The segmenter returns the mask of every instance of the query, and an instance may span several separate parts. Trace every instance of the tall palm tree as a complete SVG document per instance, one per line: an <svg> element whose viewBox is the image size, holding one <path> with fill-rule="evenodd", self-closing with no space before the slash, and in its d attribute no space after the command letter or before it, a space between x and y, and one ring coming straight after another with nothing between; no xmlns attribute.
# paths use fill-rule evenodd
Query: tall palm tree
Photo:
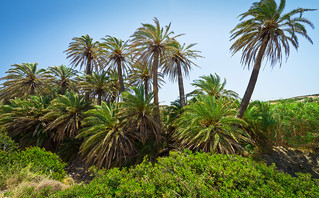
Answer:
<svg viewBox="0 0 319 198"><path fill-rule="evenodd" d="M201 76L199 80L193 80L195 81L191 84L197 88L191 93L192 95L197 94L195 95L202 94L207 94L213 96L217 99L221 97L225 97L236 98L238 97L238 94L235 92L234 91L225 89L226 83L226 79L222 82L220 77L215 73L215 75L209 74L211 75L207 75Z"/></svg>
<svg viewBox="0 0 319 198"><path fill-rule="evenodd" d="M2 85L1 90L0 99L8 99L16 97L24 98L28 96L46 92L48 90L45 82L47 79L45 75L45 69L37 69L38 63L23 63L21 64L15 64L7 71L8 75L4 77L0 78L0 80L6 80Z"/></svg>
<svg viewBox="0 0 319 198"><path fill-rule="evenodd" d="M111 102L115 102L119 101L120 92L120 88L118 78L118 74L116 69L111 69L107 71L107 72L109 76L109 82L108 80L109 89L105 97L106 97L106 101Z"/></svg>
<svg viewBox="0 0 319 198"><path fill-rule="evenodd" d="M234 104L230 104L225 105L225 98L221 98L217 99L213 96L207 95L199 95L194 103L192 103L185 107L184 111L177 122L177 128L175 131L175 137L180 140L182 146L197 151L227 153L234 153L239 150L243 149L240 143L243 141L248 142L250 141L249 135L239 126L244 126L247 124L243 120L235 117L236 113Z"/></svg>
<svg viewBox="0 0 319 198"><path fill-rule="evenodd" d="M90 92L92 98L93 97L97 96L97 104L100 105L101 105L102 97L106 97L111 88L110 80L110 78L107 72L106 71L105 71L98 72L93 72L93 74L91 75L87 75L81 78L80 79L80 89L81 89L87 92Z"/></svg>
<svg viewBox="0 0 319 198"><path fill-rule="evenodd" d="M170 29L171 23L163 29L160 25L158 18L154 18L155 26L151 24L142 24L142 27L138 28L131 37L132 39L131 48L136 52L138 52L140 59L144 59L152 65L153 89L154 96L155 112L155 117L159 123L160 121L159 101L158 94L158 70L160 59L165 59L167 51L174 49L173 43L176 41L173 39L181 35L177 35L171 38L169 37L174 33Z"/></svg>
<svg viewBox="0 0 319 198"><path fill-rule="evenodd" d="M123 77L123 68L125 71L125 63L129 62L128 61L128 58L131 53L129 49L128 41L124 42L124 41L115 37L112 37L108 35L107 34L106 38L102 38L103 42L100 44L103 49L107 52L107 64L108 64L112 67L116 65L117 65L117 69L118 77L120 88L120 92L121 92L125 91Z"/></svg>
<svg viewBox="0 0 319 198"><path fill-rule="evenodd" d="M200 57L202 57L197 53L200 53L200 51L190 49L197 44L191 44L186 46L185 43L182 46L179 42L175 42L175 47L169 54L168 60L163 68L163 73L169 75L169 77L172 81L177 80L178 82L180 99L180 103L183 108L186 105L185 100L184 88L183 81L183 72L186 77L188 75L191 69L192 64L193 65L197 66L197 65L189 59Z"/></svg>
<svg viewBox="0 0 319 198"><path fill-rule="evenodd" d="M55 131L53 135L54 141L61 142L64 138L69 137L74 138L78 133L81 128L81 122L84 117L84 112L90 109L89 103L80 95L71 92L64 95L60 95L55 99L51 102L47 109L47 113L41 118L48 123L46 127L45 131Z"/></svg>
<svg viewBox="0 0 319 198"><path fill-rule="evenodd" d="M77 138L84 138L84 142L82 144L80 148L80 152L86 159L87 164L94 164L99 168L103 166L109 168L116 166L120 166L126 164L135 153L135 147L134 143L135 137L129 132L124 129L119 119L118 114L118 107L111 103L109 104L102 102L101 106L97 106L93 109L90 110L85 113L87 117L83 121L83 129Z"/></svg>
<svg viewBox="0 0 319 198"><path fill-rule="evenodd" d="M138 87L142 85L144 86L145 97L148 95L151 90L152 90L150 85L152 84L152 73L150 65L145 61L144 61L140 60L142 61L137 61L133 62L133 63L130 70L129 69L128 77L129 83L131 86ZM158 87L160 87L165 83L163 79L164 77L162 73L160 72L158 72Z"/></svg>
<svg viewBox="0 0 319 198"><path fill-rule="evenodd" d="M87 34L85 35L80 37L76 37L72 38L73 41L69 43L69 45L68 49L64 51L67 55L67 58L71 60L71 65L74 67L80 67L80 69L85 66L85 72L87 75L91 75L94 68L96 72L97 71L103 67L103 63L105 62L105 54L103 53L99 44L99 42L93 42L93 38L92 38ZM90 93L86 92L86 100L89 100L89 94Z"/></svg>
<svg viewBox="0 0 319 198"><path fill-rule="evenodd" d="M284 52L286 59L288 58L290 51L290 45L297 49L299 45L297 35L305 37L308 41L312 43L311 39L307 34L304 24L308 25L314 29L313 25L310 21L303 17L303 13L307 11L312 11L316 9L307 9L301 8L295 9L283 15L283 11L286 5L286 0L281 0L278 6L275 0L262 0L258 2L255 2L248 11L240 15L239 16L241 21L231 32L231 38L234 42L230 49L234 54L242 50L241 62L249 67L253 65L253 70L245 93L238 111L238 117L242 118L248 105L255 86L262 61L264 59L270 62L271 66L273 66L277 63L282 64L282 57Z"/></svg>
<svg viewBox="0 0 319 198"><path fill-rule="evenodd" d="M59 86L61 95L64 95L67 89L72 90L74 90L75 79L73 78L77 76L77 71L64 65L60 65L60 66L49 67L48 70L48 72L50 76L53 80L54 84Z"/></svg>

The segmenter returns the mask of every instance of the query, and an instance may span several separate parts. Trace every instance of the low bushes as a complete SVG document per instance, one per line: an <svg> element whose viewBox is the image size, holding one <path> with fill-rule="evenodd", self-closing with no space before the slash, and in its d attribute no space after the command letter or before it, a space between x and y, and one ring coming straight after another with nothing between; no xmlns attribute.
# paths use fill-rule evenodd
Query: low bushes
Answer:
<svg viewBox="0 0 319 198"><path fill-rule="evenodd" d="M80 185L73 186L71 189L57 193L52 197L252 197L318 197L319 193L318 180L312 180L309 174L301 174L297 177L291 177L290 175L278 172L274 166L267 167L265 164L254 163L251 159L233 155L212 155L208 153L193 153L186 151L182 153L178 152L172 152L169 157L159 158L157 164L152 164L146 161L135 167L119 169L115 168L108 171L102 170L98 172L96 178L90 183L84 186Z"/></svg>
<svg viewBox="0 0 319 198"><path fill-rule="evenodd" d="M18 184L27 180L34 180L35 178L44 177L50 178L58 180L62 180L66 175L64 168L66 164L56 155L43 149L36 147L32 147L22 151L18 150L13 152L6 152L0 149L0 190L4 190L12 187L7 183L18 185ZM15 182L9 182L10 178L15 180Z"/></svg>
<svg viewBox="0 0 319 198"><path fill-rule="evenodd" d="M7 136L7 134L6 134L4 129L0 129L0 150L8 152L11 152L17 150L18 146L18 144L13 141L11 137Z"/></svg>

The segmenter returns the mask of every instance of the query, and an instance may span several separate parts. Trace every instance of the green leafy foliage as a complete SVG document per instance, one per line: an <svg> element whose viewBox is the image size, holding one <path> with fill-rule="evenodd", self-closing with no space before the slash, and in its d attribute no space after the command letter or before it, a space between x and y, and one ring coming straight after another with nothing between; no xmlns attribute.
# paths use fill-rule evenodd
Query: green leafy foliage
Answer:
<svg viewBox="0 0 319 198"><path fill-rule="evenodd" d="M104 71L100 71L102 72L94 72L90 75L83 76L79 78L79 89L90 93L91 98L95 98L97 95L97 105L101 105L101 101L111 101L112 96L113 94L112 93L114 89L111 82L113 80L110 75L112 73Z"/></svg>
<svg viewBox="0 0 319 198"><path fill-rule="evenodd" d="M238 98L238 94L235 92L234 91L225 89L226 83L226 79L222 80L224 81L222 82L220 77L215 73L215 75L209 74L211 75L208 75L200 76L200 79L196 80L191 84L197 88L192 92L191 91L190 95L194 95L203 94L203 95L207 94L215 97L216 98L224 97L228 97L231 99Z"/></svg>
<svg viewBox="0 0 319 198"><path fill-rule="evenodd" d="M85 158L88 164L94 164L100 167L104 167L109 168L115 166L119 166L123 165L135 150L134 144L132 140L134 140L134 136L128 131L123 128L119 120L118 111L118 106L113 104L114 103L109 104L102 102L101 106L97 105L95 108L88 111L84 114L87 116L83 121L83 128L77 138L84 138L84 141L80 148L80 152Z"/></svg>
<svg viewBox="0 0 319 198"><path fill-rule="evenodd" d="M319 103L315 102L310 102L306 100L302 101L285 100L272 104L265 102L261 102L257 101L252 103L245 114L244 118L249 125L248 128L253 137L260 146L262 148L276 146L305 147L315 149L319 147Z"/></svg>
<svg viewBox="0 0 319 198"><path fill-rule="evenodd" d="M227 98L222 98L217 99L213 96L209 95L200 95L196 98L196 102L190 104L186 106L183 113L177 122L177 128L175 132L175 137L180 140L182 146L194 150L207 152L230 153L235 153L243 149L240 143L243 142L249 142L250 140L249 135L240 127L247 125L244 121L235 117L236 115L235 103L229 103Z"/></svg>
<svg viewBox="0 0 319 198"><path fill-rule="evenodd" d="M52 87L56 87L59 93L63 95L64 95L67 90L71 91L72 90L76 90L75 83L76 83L75 78L76 77L78 72L75 70L71 68L64 65L60 65L60 66L49 67L48 70L47 74L47 78L49 79L52 84Z"/></svg>
<svg viewBox="0 0 319 198"><path fill-rule="evenodd" d="M279 4L274 0L261 0L258 2L253 3L248 11L239 15L240 22L231 32L231 40L234 41L230 49L234 55L239 51L243 51L241 59L241 62L249 67L255 64L257 56L262 45L262 43L266 43L264 51L264 58L273 66L277 63L282 63L283 55L288 58L290 51L290 46L293 46L297 50L299 46L299 41L298 36L301 36L305 38L311 43L313 43L307 32L306 25L309 25L312 29L315 26L307 19L302 15L308 11L313 11L317 9L296 8L287 13L283 13L286 6L286 0L280 0Z"/></svg>
<svg viewBox="0 0 319 198"><path fill-rule="evenodd" d="M192 153L188 151L183 152L171 152L169 157L159 158L157 163L153 165L146 160L141 164L131 168L122 170L115 168L108 171L101 170L93 181L85 186L77 185L68 190L54 195L53 197L318 197L319 193L318 180L312 180L309 175L300 173L298 177L294 178L287 174L281 173L276 170L274 166L267 167L266 164L257 164L250 159L234 155L212 155L208 153Z"/></svg>
<svg viewBox="0 0 319 198"><path fill-rule="evenodd" d="M41 118L49 123L46 127L45 131L50 131L50 130L54 131L53 136L54 140L60 142L66 137L70 137L72 138L76 136L81 128L81 122L83 118L83 113L89 109L90 109L90 104L85 100L83 96L71 92L65 95L60 95L51 102L47 109L47 113Z"/></svg>
<svg viewBox="0 0 319 198"><path fill-rule="evenodd" d="M6 100L17 97L24 98L30 95L36 95L48 93L48 88L46 81L45 73L45 69L38 69L37 67L38 63L24 63L20 64L15 64L6 72L8 75L4 77L0 78L0 80L6 80L1 84L2 86L0 89L1 93L0 98Z"/></svg>
<svg viewBox="0 0 319 198"><path fill-rule="evenodd" d="M8 136L7 135L4 130L5 129L0 129L0 150L7 152L11 152L17 149L18 148L18 144L13 141L15 140L13 140Z"/></svg>
<svg viewBox="0 0 319 198"><path fill-rule="evenodd" d="M91 74L93 70L98 71L102 66L104 61L105 61L103 52L102 54L101 51L101 47L99 46L99 42L93 42L93 38L92 38L87 34L80 37L76 37L72 38L72 42L69 43L69 45L68 49L64 51L67 55L67 58L70 59L71 65L71 66L75 67L79 67L81 69L82 67L86 67L85 70L86 74Z"/></svg>
<svg viewBox="0 0 319 198"><path fill-rule="evenodd" d="M45 109L48 104L47 98L34 96L31 96L22 100L19 98L11 99L9 105L2 105L0 108L1 113L0 116L0 123L5 129L10 137L12 137L19 142L20 146L49 146L50 144L49 137L48 139L49 134L44 132L44 130L46 123L40 118L45 114Z"/></svg>
<svg viewBox="0 0 319 198"><path fill-rule="evenodd" d="M52 177L53 179L62 180L66 175L64 168L66 165L57 155L40 148L36 147L30 147L23 151L17 151L9 153L10 152L5 152L0 150L0 160L1 178L5 177L7 172L12 172L12 170L19 170L28 166L31 164L31 172L38 172L45 175Z"/></svg>

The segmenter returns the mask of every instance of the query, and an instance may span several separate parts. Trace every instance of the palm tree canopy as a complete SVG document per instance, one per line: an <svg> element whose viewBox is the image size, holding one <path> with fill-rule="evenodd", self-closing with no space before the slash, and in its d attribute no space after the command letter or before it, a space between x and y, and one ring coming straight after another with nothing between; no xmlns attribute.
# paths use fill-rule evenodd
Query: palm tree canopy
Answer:
<svg viewBox="0 0 319 198"><path fill-rule="evenodd" d="M45 113L45 108L47 107L48 101L47 101L41 97L31 96L23 100L19 98L13 99L10 100L10 105L5 105L1 106L0 125L4 127L10 136L18 139L22 145L27 146L33 145L42 146L42 143L47 139L48 134L44 133L44 129L46 124L41 118Z"/></svg>
<svg viewBox="0 0 319 198"><path fill-rule="evenodd" d="M152 65L153 57L155 52L158 52L160 57L166 57L166 52L175 48L174 43L176 42L174 39L182 34L177 35L173 37L169 37L175 32L170 31L171 22L168 26L165 26L165 29L161 27L158 19L154 17L155 26L151 24L142 24L142 27L138 28L131 37L132 37L131 44L131 49L136 52L139 57L147 61Z"/></svg>
<svg viewBox="0 0 319 198"><path fill-rule="evenodd" d="M142 85L146 82L149 84L147 86L149 90L145 90L145 91L150 92L151 90L152 78L152 74L151 65L145 61L141 61L136 61L132 64L128 74L128 78L129 84L130 85L134 87L138 87ZM158 73L158 87L159 87L163 86L165 82L163 73L159 72Z"/></svg>
<svg viewBox="0 0 319 198"><path fill-rule="evenodd" d="M215 97L208 95L200 95L196 98L196 102L186 106L181 116L177 122L177 128L175 132L175 137L181 141L181 145L194 150L199 150L207 152L234 153L238 150L243 149L240 144L241 141L250 141L249 137L247 133L238 126L244 126L247 124L242 120L236 117L236 110L233 104L229 104L225 105L225 98L216 99Z"/></svg>
<svg viewBox="0 0 319 198"><path fill-rule="evenodd" d="M191 48L197 44L195 43L186 46L185 42L182 46L179 42L174 42L172 45L175 47L170 51L168 52L168 56L167 61L164 62L163 71L164 74L169 75L169 78L174 81L178 79L178 71L177 64L181 65L181 69L184 73L184 76L187 76L189 74L192 65L197 66L191 59L195 59L201 57L203 57L199 55L200 51L196 50L192 50Z"/></svg>
<svg viewBox="0 0 319 198"><path fill-rule="evenodd" d="M80 151L83 156L86 156L86 160L88 164L96 164L99 168L103 166L107 168L124 165L129 159L131 157L135 150L134 142L135 138L127 131L122 126L118 116L118 107L112 103L108 104L103 102L101 106L96 106L95 108L88 111L84 114L87 116L83 121L83 129L77 138L86 138L80 148Z"/></svg>
<svg viewBox="0 0 319 198"><path fill-rule="evenodd" d="M7 71L8 75L4 77L0 78L0 80L6 80L2 85L1 90L1 94L0 99L8 99L16 97L24 98L30 95L33 95L39 93L43 93L47 91L47 87L45 83L47 79L45 73L45 69L37 69L38 63L24 63L20 64L15 64Z"/></svg>
<svg viewBox="0 0 319 198"><path fill-rule="evenodd" d="M109 82L108 80L109 86L109 90L106 96L106 100L111 102L118 101L120 97L120 89L118 73L116 69L112 69L108 71L107 72L109 76Z"/></svg>
<svg viewBox="0 0 319 198"><path fill-rule="evenodd" d="M53 80L53 83L57 86L59 86L63 91L63 88L69 88L74 90L75 89L74 85L75 81L75 77L77 77L77 71L64 65L59 65L61 66L56 66L50 67L48 68L49 78L50 76Z"/></svg>
<svg viewBox="0 0 319 198"><path fill-rule="evenodd" d="M94 99L95 96L100 95L105 99L111 89L110 77L107 71L102 71L100 72L93 72L92 75L86 75L79 78L79 85L81 90L90 92L92 98L93 97Z"/></svg>
<svg viewBox="0 0 319 198"><path fill-rule="evenodd" d="M125 72L126 70L125 63L129 62L129 58L131 54L131 52L129 49L128 41L124 41L121 39L107 35L105 38L102 38L103 42L100 43L100 45L106 53L107 57L107 65L110 65L110 68L116 66L116 64L119 62L117 61L121 62L121 67L122 65Z"/></svg>
<svg viewBox="0 0 319 198"><path fill-rule="evenodd" d="M290 43L296 50L299 45L297 35L300 35L306 38L309 42L313 43L306 30L305 25L309 25L310 27L314 28L313 24L310 21L303 17L303 13L307 11L313 11L317 9L307 9L301 8L295 9L285 14L283 12L286 4L286 0L281 0L278 6L275 0L262 0L258 2L255 2L248 11L240 15L239 15L241 23L238 24L231 32L231 38L234 42L231 47L232 55L242 50L241 62L249 67L253 64L258 52L264 40L267 41L267 45L265 53L266 58L270 63L273 66L278 63L282 63L283 51L287 59L290 52Z"/></svg>
<svg viewBox="0 0 319 198"><path fill-rule="evenodd" d="M201 76L199 80L193 80L195 81L191 84L197 88L190 94L206 94L219 98L223 96L237 98L238 96L239 95L235 92L234 91L225 89L226 83L226 79L222 82L220 77L215 73L215 75L210 74L210 75L205 76Z"/></svg>
<svg viewBox="0 0 319 198"><path fill-rule="evenodd" d="M82 96L71 92L65 95L60 95L55 99L51 102L47 109L47 113L41 118L49 123L48 124L45 130L47 131L51 130L54 131L54 140L60 142L66 137L70 137L72 138L76 136L81 128L81 122L84 117L84 112L91 108L89 104Z"/></svg>
<svg viewBox="0 0 319 198"><path fill-rule="evenodd" d="M123 102L120 103L121 110L119 114L123 120L122 122L125 123L127 130L131 130L135 132L136 135L143 144L149 139L154 139L157 143L160 140L159 125L155 120L152 114L154 106L151 102L154 96L153 92L145 96L145 91L143 85L138 87L132 87L133 94L126 92L123 93Z"/></svg>
<svg viewBox="0 0 319 198"><path fill-rule="evenodd" d="M94 70L97 71L102 68L104 61L105 63L105 58L100 46L99 47L99 42L93 42L93 38L92 38L87 34L85 35L80 37L76 37L72 38L73 42L70 42L68 49L64 51L67 55L68 60L70 57L71 65L74 67L80 67L81 70L82 66L87 67L89 63L89 68L86 68L86 73L89 74L92 72L92 69L96 69Z"/></svg>
<svg viewBox="0 0 319 198"><path fill-rule="evenodd" d="M118 79L120 87L120 92L121 92L125 91L123 73L125 76L127 70L126 65L129 59L128 59L131 54L132 54L130 50L129 49L128 41L124 42L123 40L115 38L116 37L106 36L106 38L101 39L105 41L99 45L103 48L107 55L108 62L105 64L109 65L108 64L111 66L107 69L112 69L116 66L118 74Z"/></svg>

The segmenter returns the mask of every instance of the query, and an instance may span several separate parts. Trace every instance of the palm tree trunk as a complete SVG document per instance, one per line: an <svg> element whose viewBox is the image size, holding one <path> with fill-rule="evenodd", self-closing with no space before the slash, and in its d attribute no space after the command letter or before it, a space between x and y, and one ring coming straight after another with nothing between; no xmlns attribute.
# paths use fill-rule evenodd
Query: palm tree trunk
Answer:
<svg viewBox="0 0 319 198"><path fill-rule="evenodd" d="M118 77L120 89L120 92L124 92L125 91L123 79L121 64L121 60L117 59L117 63Z"/></svg>
<svg viewBox="0 0 319 198"><path fill-rule="evenodd" d="M31 85L30 91L30 95L35 95L35 89L33 85Z"/></svg>
<svg viewBox="0 0 319 198"><path fill-rule="evenodd" d="M97 104L97 105L101 105L102 95L100 92L98 95Z"/></svg>
<svg viewBox="0 0 319 198"><path fill-rule="evenodd" d="M88 75L92 75L91 60L92 60L91 57L88 57L86 70L86 74ZM86 91L85 94L85 100L88 101L89 101L90 97L89 95L90 95L89 91Z"/></svg>
<svg viewBox="0 0 319 198"><path fill-rule="evenodd" d="M257 80L261 65L262 59L266 49L269 39L270 38L265 38L263 41L261 46L258 52L257 57L255 61L253 69L248 85L241 103L239 108L237 117L240 118L242 118L247 108L249 103L256 84Z"/></svg>
<svg viewBox="0 0 319 198"><path fill-rule="evenodd" d="M183 80L182 73L181 69L180 62L177 62L177 66L178 78L179 91L180 97L180 101L181 107L184 107L185 105L185 96L184 91Z"/></svg>
<svg viewBox="0 0 319 198"><path fill-rule="evenodd" d="M149 81L148 77L145 77L144 80L144 84L145 98L148 94L148 79Z"/></svg>
<svg viewBox="0 0 319 198"><path fill-rule="evenodd" d="M160 123L160 113L159 106L158 89L158 82L157 84L158 76L158 70L159 56L159 52L157 51L155 52L154 53L154 57L153 55L154 60L152 70L153 80L153 84L154 102L155 106L154 111L154 117L157 122Z"/></svg>
<svg viewBox="0 0 319 198"><path fill-rule="evenodd" d="M66 86L65 83L62 83L61 90L61 95L65 95L66 90Z"/></svg>

